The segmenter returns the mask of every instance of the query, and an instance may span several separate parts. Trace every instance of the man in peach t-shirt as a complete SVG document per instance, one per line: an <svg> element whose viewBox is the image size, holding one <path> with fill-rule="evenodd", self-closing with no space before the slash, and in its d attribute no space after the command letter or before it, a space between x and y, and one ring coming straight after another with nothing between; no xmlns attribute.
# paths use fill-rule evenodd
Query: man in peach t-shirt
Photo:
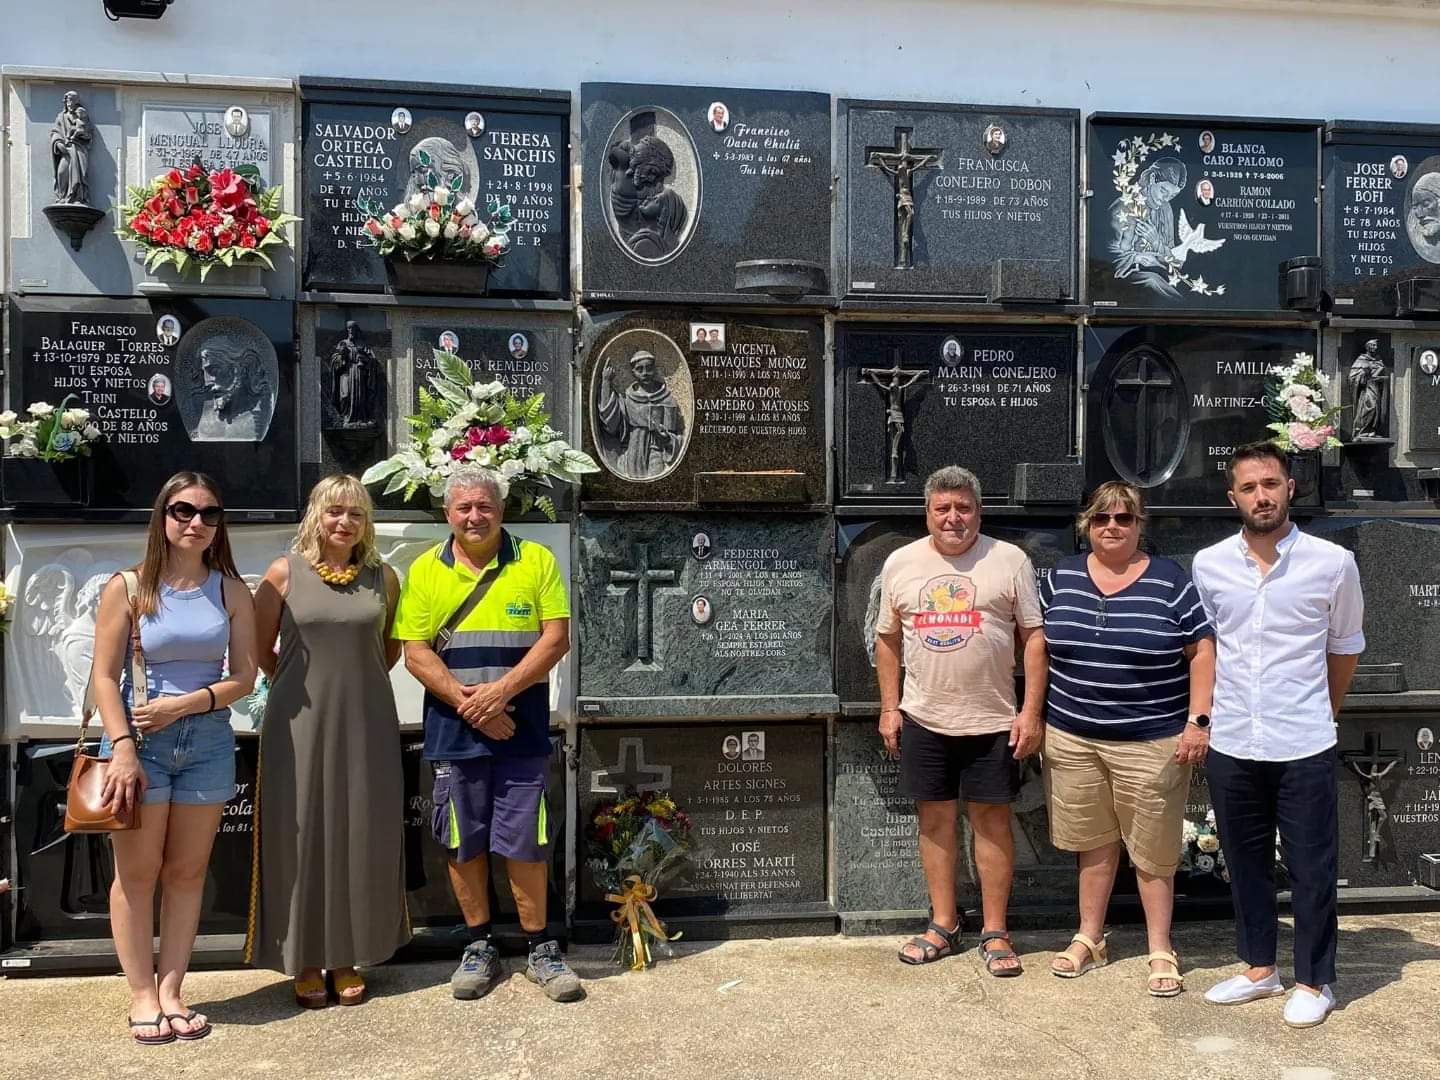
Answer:
<svg viewBox="0 0 1440 1080"><path fill-rule="evenodd" d="M1020 547L980 535L981 497L979 481L970 471L952 465L935 471L924 484L928 535L893 552L884 563L875 655L882 706L878 729L889 752L900 754L900 793L916 800L920 831L919 848L933 911L928 930L905 945L899 958L909 964L927 963L959 950L960 935L956 881L958 801L963 797L974 837L984 919L980 948L989 974L999 977L1020 975L1020 963L1009 943L1007 912L1015 862L1010 807L1020 788L1019 760L1038 750L1042 735L1047 666L1040 608L1031 561ZM1017 714L1014 687L1017 639L1024 648L1025 701ZM905 677L901 696L902 652Z"/></svg>

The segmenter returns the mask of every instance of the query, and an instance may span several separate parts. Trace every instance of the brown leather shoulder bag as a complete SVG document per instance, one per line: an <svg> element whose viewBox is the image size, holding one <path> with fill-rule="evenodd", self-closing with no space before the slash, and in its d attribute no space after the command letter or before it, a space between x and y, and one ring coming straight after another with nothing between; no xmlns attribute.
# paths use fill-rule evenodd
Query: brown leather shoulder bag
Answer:
<svg viewBox="0 0 1440 1080"><path fill-rule="evenodd" d="M72 768L68 784L64 828L66 832L92 833L132 830L140 827L140 808L137 804L131 812L122 816L111 811L103 800L104 785L110 761L86 752L85 739L91 717L96 711L94 692L94 663L83 700L80 732L75 748ZM148 703L148 683L140 639L138 609L138 577L134 571L122 571L131 617L131 681L133 707Z"/></svg>

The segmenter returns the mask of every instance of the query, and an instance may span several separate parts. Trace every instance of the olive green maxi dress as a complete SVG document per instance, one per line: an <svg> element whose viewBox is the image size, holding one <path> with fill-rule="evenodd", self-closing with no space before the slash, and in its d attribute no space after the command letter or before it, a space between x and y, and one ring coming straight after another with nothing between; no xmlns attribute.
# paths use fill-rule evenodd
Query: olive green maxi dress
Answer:
<svg viewBox="0 0 1440 1080"><path fill-rule="evenodd" d="M255 966L296 975L307 965L332 969L383 962L409 940L403 853L403 785L400 732L385 657L387 598L383 566L365 567L349 586L331 586L302 557L288 554L290 582L281 617L278 660L262 725L247 960Z"/></svg>

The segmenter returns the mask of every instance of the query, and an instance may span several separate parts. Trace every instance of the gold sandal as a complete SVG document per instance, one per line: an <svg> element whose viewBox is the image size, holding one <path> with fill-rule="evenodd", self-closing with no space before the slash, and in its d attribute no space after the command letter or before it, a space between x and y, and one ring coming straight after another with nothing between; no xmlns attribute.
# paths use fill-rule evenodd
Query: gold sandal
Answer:
<svg viewBox="0 0 1440 1080"><path fill-rule="evenodd" d="M1183 990L1184 977L1180 972L1178 953L1171 951L1154 951L1148 955L1147 962L1160 961L1168 964L1173 968L1173 972L1151 971L1147 978L1147 991L1152 996L1164 998L1178 996ZM1174 987L1167 989L1157 989L1156 984L1167 980L1176 983Z"/></svg>
<svg viewBox="0 0 1440 1080"><path fill-rule="evenodd" d="M1093 969L1105 966L1107 962L1107 940L1103 932L1100 941L1094 941L1081 933L1076 933L1071 940L1071 945L1078 942L1088 950L1089 958L1077 963L1074 956L1066 950L1057 955L1056 960L1063 956L1069 959L1074 967L1070 969L1058 968L1052 960L1052 973L1058 977L1070 979L1079 977Z"/></svg>
<svg viewBox="0 0 1440 1080"><path fill-rule="evenodd" d="M358 1005L363 1002L366 990L366 986L362 978L353 970L347 973L337 974L331 973L338 1003L343 1006L351 1006Z"/></svg>
<svg viewBox="0 0 1440 1080"><path fill-rule="evenodd" d="M318 977L306 978L297 977L294 981L294 994L296 1002L302 1009L322 1009L328 1006L329 1002L328 993L323 975Z"/></svg>

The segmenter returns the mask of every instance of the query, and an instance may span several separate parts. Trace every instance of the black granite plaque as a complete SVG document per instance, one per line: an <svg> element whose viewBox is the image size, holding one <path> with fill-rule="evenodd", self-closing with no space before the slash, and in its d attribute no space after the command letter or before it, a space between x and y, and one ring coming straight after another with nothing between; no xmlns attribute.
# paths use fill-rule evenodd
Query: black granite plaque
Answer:
<svg viewBox="0 0 1440 1080"><path fill-rule="evenodd" d="M672 716L813 715L834 711L830 637L833 530L828 520L813 516L586 515L580 520L575 580L579 625L580 715L668 715Z"/></svg>
<svg viewBox="0 0 1440 1080"><path fill-rule="evenodd" d="M105 437L93 446L88 512L148 517L155 494L169 476L183 467L209 473L223 485L227 508L252 520L290 517L298 510L296 371L293 302L181 298L134 300L14 297L10 307L9 400L18 413L37 400L57 405L73 394L72 405L87 409Z"/></svg>
<svg viewBox="0 0 1440 1080"><path fill-rule="evenodd" d="M18 944L71 939L109 939L109 892L114 872L110 840L102 834L65 833L64 827L65 791L72 762L74 741L60 742L39 741L27 743L17 759L17 797L14 822L17 860L14 872L16 911L15 938ZM254 738L236 741L236 792L224 808L205 883L199 926L201 934L244 934L248 915L253 842L254 790L258 744Z"/></svg>
<svg viewBox="0 0 1440 1080"><path fill-rule="evenodd" d="M885 559L898 548L927 535L924 518L914 517L840 521L837 532L836 632L835 636L837 688L842 703L861 705L878 704L879 696L874 670L874 625L879 612L881 574ZM1024 548L1038 572L1054 565L1060 558L1075 551L1072 518L994 517L984 519L981 529L983 534ZM1017 660L1017 676L1022 671Z"/></svg>
<svg viewBox="0 0 1440 1080"><path fill-rule="evenodd" d="M928 905L928 895L918 852L918 826L914 801L899 794L899 756L886 753L874 718L838 720L835 726L835 769L833 805L836 851L837 905L841 911L924 910Z"/></svg>
<svg viewBox="0 0 1440 1080"><path fill-rule="evenodd" d="M602 472L587 478L583 496L589 503L672 509L717 505L816 507L827 504L823 329L819 320L682 311L649 313L623 312L597 317L581 361L585 450L601 464Z"/></svg>
<svg viewBox="0 0 1440 1080"><path fill-rule="evenodd" d="M1337 316L1427 318L1440 316L1440 127L1336 121L1326 126L1324 158L1325 180L1324 221L1326 282L1329 303Z"/></svg>
<svg viewBox="0 0 1440 1080"><path fill-rule="evenodd" d="M587 83L581 87L585 183L583 220L584 290L591 299L671 299L703 302L799 300L811 304L827 301L830 293L831 126L829 97L823 94L726 88Z"/></svg>
<svg viewBox="0 0 1440 1080"><path fill-rule="evenodd" d="M1088 277L1090 302L1097 311L1135 309L1205 313L1286 313L1281 297L1281 265L1292 258L1318 257L1319 123L1249 119L1095 114L1089 122L1089 163Z"/></svg>
<svg viewBox="0 0 1440 1080"><path fill-rule="evenodd" d="M1413 451L1440 451L1440 335L1427 342L1410 346L1409 353L1408 386L1409 449Z"/></svg>
<svg viewBox="0 0 1440 1080"><path fill-rule="evenodd" d="M1074 330L962 326L877 326L845 324L837 329L836 396L840 404L843 498L870 502L922 500L924 479L936 468L957 462L975 471L987 501L1006 501L1011 494L1017 462L1062 462L1074 451L1076 342Z"/></svg>
<svg viewBox="0 0 1440 1080"><path fill-rule="evenodd" d="M1264 405L1269 368L1290 363L1296 353L1316 354L1316 336L1312 331L1293 329L1240 329L1169 326L1093 327L1086 334L1086 463L1087 489L1112 478L1137 483L1153 506L1227 506L1225 465L1234 447L1268 437L1270 418Z"/></svg>
<svg viewBox="0 0 1440 1080"><path fill-rule="evenodd" d="M517 399L543 392L554 429L569 432L570 424L572 336L568 319L516 313L505 315L459 311L428 311L410 321L411 389L408 411L419 410L418 390L423 387L433 392L428 380L439 372L435 360L435 349L453 352L468 364L477 381L500 380Z"/></svg>
<svg viewBox="0 0 1440 1080"><path fill-rule="evenodd" d="M667 791L693 821L693 845L674 879L662 886L656 909L661 916L824 905L826 898L826 794L823 724L771 724L664 727L585 728L581 731L578 798L582 833L599 805L622 797L626 790ZM587 864L581 871L580 904L602 904L604 896Z"/></svg>
<svg viewBox="0 0 1440 1080"><path fill-rule="evenodd" d="M1361 660L1364 665L1400 664L1406 689L1413 690L1440 690L1440 652L1434 645L1440 638L1440 523L1422 518L1334 518L1319 518L1306 524L1306 529L1354 552L1365 595L1365 625L1366 649Z"/></svg>
<svg viewBox="0 0 1440 1080"><path fill-rule="evenodd" d="M392 407L394 360L394 341L387 310L365 305L309 305L314 370L318 388L319 448L320 476L340 471L357 475L392 451L388 420Z"/></svg>
<svg viewBox="0 0 1440 1080"><path fill-rule="evenodd" d="M841 284L839 290L847 300L895 300L909 302L1060 303L1075 299L1079 113L1071 110L841 100L836 117L843 142L838 170L840 189Z"/></svg>
<svg viewBox="0 0 1440 1080"><path fill-rule="evenodd" d="M362 197L394 206L412 189L413 160L427 151L443 174L463 176L462 190L483 209L489 195L510 203L514 217L510 233L513 246L489 281L490 296L565 297L569 287L569 92L517 91L483 87L304 78L299 83L303 105L302 168L305 224L303 288L314 291L382 291L388 283L384 260L363 242L363 216L355 201Z"/></svg>
<svg viewBox="0 0 1440 1080"><path fill-rule="evenodd" d="M1435 746L1435 732L1440 729L1440 714L1426 712L1402 716L1350 714L1341 717L1337 749L1339 850L1339 880L1349 887L1409 886L1423 880L1422 857L1440 855L1440 747Z"/></svg>

